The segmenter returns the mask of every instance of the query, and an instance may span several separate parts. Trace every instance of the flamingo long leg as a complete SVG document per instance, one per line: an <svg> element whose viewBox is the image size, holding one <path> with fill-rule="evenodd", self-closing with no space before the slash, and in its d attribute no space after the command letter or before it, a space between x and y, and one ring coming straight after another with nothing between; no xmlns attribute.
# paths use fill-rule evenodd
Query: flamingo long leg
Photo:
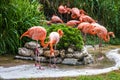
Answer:
<svg viewBox="0 0 120 80"><path fill-rule="evenodd" d="M45 69L43 68L42 67L40 63L40 60L37 60L39 56L38 44L38 40L37 40L35 52L35 66L39 66L39 69Z"/></svg>
<svg viewBox="0 0 120 80"><path fill-rule="evenodd" d="M97 59L100 60L104 59L104 56L102 54L102 40L100 38L99 43L99 49L100 57Z"/></svg>
<svg viewBox="0 0 120 80"><path fill-rule="evenodd" d="M56 59L54 54L54 65L53 63L54 68L57 68L56 63ZM56 43L55 46L54 50L56 50Z"/></svg>

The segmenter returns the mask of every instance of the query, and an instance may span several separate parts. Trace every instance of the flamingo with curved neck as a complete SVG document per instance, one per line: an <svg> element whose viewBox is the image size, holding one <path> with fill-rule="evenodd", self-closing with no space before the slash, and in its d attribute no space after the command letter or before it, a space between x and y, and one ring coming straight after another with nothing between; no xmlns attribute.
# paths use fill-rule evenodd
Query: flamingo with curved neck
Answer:
<svg viewBox="0 0 120 80"><path fill-rule="evenodd" d="M52 66L56 67L55 60L55 55L53 47L54 44L55 46L55 48L60 39L63 35L64 34L62 30L60 29L56 32L51 32L49 36L49 40L48 45L50 45L50 67L51 65L51 57L54 56L54 65Z"/></svg>
<svg viewBox="0 0 120 80"><path fill-rule="evenodd" d="M115 37L115 36L113 32L108 32L107 36L104 38L105 43L106 42L109 42L110 41L110 37L111 35L114 39Z"/></svg>
<svg viewBox="0 0 120 80"><path fill-rule="evenodd" d="M81 22L78 20L71 20L67 22L66 25L67 26L74 27Z"/></svg>
<svg viewBox="0 0 120 80"><path fill-rule="evenodd" d="M30 28L26 31L26 32L21 35L20 39L25 36L26 36L32 39L37 41L38 44L39 39L41 41L41 45L44 47L47 47L49 45L44 43L46 37L46 33L47 33L45 28L44 28L40 26L34 26ZM38 55L39 57L38 47L36 43L35 55L37 59ZM39 66L40 69L43 69L40 64L40 62L38 63L35 59L35 66Z"/></svg>
<svg viewBox="0 0 120 80"><path fill-rule="evenodd" d="M56 23L63 23L63 20L59 17L55 15L53 15L50 21L47 22L47 24Z"/></svg>
<svg viewBox="0 0 120 80"><path fill-rule="evenodd" d="M81 23L84 22L95 23L97 21L92 18L93 17L88 16L86 12L85 11L81 9L80 11L80 15L79 19Z"/></svg>

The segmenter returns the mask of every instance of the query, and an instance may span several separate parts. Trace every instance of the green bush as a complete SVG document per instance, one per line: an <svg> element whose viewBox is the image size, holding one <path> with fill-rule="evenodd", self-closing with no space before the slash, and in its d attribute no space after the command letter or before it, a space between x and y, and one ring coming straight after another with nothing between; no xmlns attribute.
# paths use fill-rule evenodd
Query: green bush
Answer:
<svg viewBox="0 0 120 80"><path fill-rule="evenodd" d="M46 30L47 28L47 33L48 35L46 36L49 36L50 32L57 31L59 29L63 30L64 34L62 38L61 37L60 41L57 46L58 49L67 49L69 46L74 45L76 49L77 50L81 50L83 46L83 41L80 31L76 28L71 28L66 26L62 24L52 24L51 26L47 26Z"/></svg>
<svg viewBox="0 0 120 80"><path fill-rule="evenodd" d="M17 53L18 47L20 47L23 42L20 41L20 35L30 27L36 25L40 25L40 20L41 20L45 19L42 11L40 11L37 9L40 4L35 0L31 1L31 2L28 0L0 0L0 54L10 53L14 54Z"/></svg>

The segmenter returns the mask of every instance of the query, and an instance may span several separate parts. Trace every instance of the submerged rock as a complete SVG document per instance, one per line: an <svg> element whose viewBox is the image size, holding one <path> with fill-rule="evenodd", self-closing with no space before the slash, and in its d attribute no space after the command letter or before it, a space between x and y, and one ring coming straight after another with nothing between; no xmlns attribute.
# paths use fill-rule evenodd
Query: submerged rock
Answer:
<svg viewBox="0 0 120 80"><path fill-rule="evenodd" d="M38 57L34 57L34 60L42 62L46 62L44 63L48 62L46 58L47 57L40 56Z"/></svg>
<svg viewBox="0 0 120 80"><path fill-rule="evenodd" d="M62 64L75 65L77 64L78 60L79 59L69 58L65 58L62 63Z"/></svg>
<svg viewBox="0 0 120 80"><path fill-rule="evenodd" d="M55 58L51 58L51 63L54 64L55 63L60 64L62 61L63 60L59 57ZM48 60L49 64L50 62L50 57Z"/></svg>
<svg viewBox="0 0 120 80"><path fill-rule="evenodd" d="M94 63L94 60L92 56L90 55L86 56L88 57L84 57L83 63L85 64L89 64Z"/></svg>

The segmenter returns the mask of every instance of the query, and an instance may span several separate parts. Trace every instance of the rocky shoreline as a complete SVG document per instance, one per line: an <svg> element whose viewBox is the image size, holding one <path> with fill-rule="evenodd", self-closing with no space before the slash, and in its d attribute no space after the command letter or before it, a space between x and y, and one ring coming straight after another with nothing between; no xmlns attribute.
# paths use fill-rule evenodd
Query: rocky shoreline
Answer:
<svg viewBox="0 0 120 80"><path fill-rule="evenodd" d="M91 55L91 54L88 53L86 48L84 46L83 49L80 51L76 51L74 46L70 46L67 50L61 49L63 50L55 50L56 63L59 64L73 65L77 65L90 64L94 63L94 59ZM39 50L38 49L39 53L39 57L36 58L35 55L34 50L35 52L36 45L37 43L33 41L25 43L24 47L22 47L18 49L18 54L20 55L16 55L15 58L16 59L22 59L29 60L33 60L37 59L36 60L44 63L48 63L50 60L50 52L49 48L42 49L44 48L40 47L40 44L38 44ZM52 56L51 61L53 63L54 63L54 59Z"/></svg>

